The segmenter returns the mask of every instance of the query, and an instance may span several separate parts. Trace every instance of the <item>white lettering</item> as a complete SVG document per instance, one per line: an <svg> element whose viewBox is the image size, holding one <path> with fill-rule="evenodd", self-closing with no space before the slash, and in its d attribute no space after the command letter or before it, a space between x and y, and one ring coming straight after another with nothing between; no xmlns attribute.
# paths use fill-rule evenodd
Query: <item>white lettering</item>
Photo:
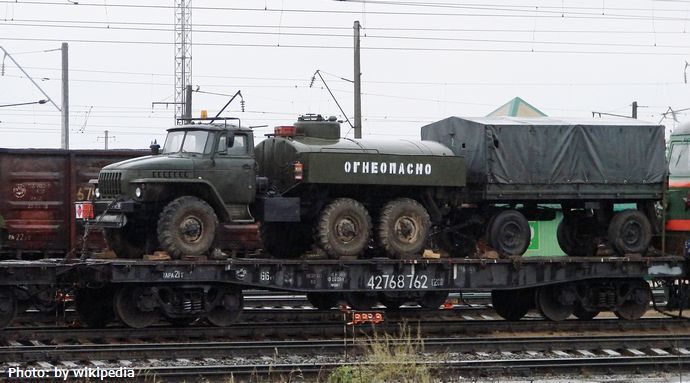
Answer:
<svg viewBox="0 0 690 383"><path fill-rule="evenodd" d="M383 175L384 174L387 172L387 163L384 162L380 164L380 171Z"/></svg>
<svg viewBox="0 0 690 383"><path fill-rule="evenodd" d="M407 173L408 175L412 175L414 170L414 165L412 163L408 163L407 166Z"/></svg>
<svg viewBox="0 0 690 383"><path fill-rule="evenodd" d="M351 164L348 160L344 165L344 169L345 173L350 173L351 169Z"/></svg>
<svg viewBox="0 0 690 383"><path fill-rule="evenodd" d="M431 175L431 168L432 170L431 164L425 164L424 169L424 173L427 175Z"/></svg>
<svg viewBox="0 0 690 383"><path fill-rule="evenodd" d="M423 165L419 163L415 165L415 174L417 175L421 175L423 171Z"/></svg>
<svg viewBox="0 0 690 383"><path fill-rule="evenodd" d="M372 162L371 167L371 173L374 174L378 174L379 167L379 163L377 162Z"/></svg>
<svg viewBox="0 0 690 383"><path fill-rule="evenodd" d="M399 163L398 174L400 175L404 175L405 173L405 168L403 163Z"/></svg>
<svg viewBox="0 0 690 383"><path fill-rule="evenodd" d="M390 163L389 166L390 171L389 174L396 174L396 167L397 169L396 163Z"/></svg>
<svg viewBox="0 0 690 383"><path fill-rule="evenodd" d="M358 173L358 169L360 165L360 162L359 161L355 161L354 164L353 169L353 173Z"/></svg>
<svg viewBox="0 0 690 383"><path fill-rule="evenodd" d="M368 162L363 162L362 165L362 173L367 174L369 173L370 163Z"/></svg>

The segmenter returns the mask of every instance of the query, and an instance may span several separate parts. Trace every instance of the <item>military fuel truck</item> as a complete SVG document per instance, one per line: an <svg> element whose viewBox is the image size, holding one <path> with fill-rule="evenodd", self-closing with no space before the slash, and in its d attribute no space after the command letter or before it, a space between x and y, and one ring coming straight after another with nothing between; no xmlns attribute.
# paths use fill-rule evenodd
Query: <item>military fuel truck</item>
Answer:
<svg viewBox="0 0 690 383"><path fill-rule="evenodd" d="M440 143L408 140L375 141L340 138L340 123L334 118L325 119L318 115L307 115L291 126L281 126L254 148L253 131L227 120L220 123L199 121L170 129L161 153L108 165L100 171L94 202L95 218L89 221L90 227L103 229L107 242L119 257L136 258L161 248L174 259L186 255L202 255L221 245L216 239L225 226L260 222L264 248L275 257L296 256L310 250L331 257L357 257L365 252L384 253L391 257L403 258L421 253L432 225L439 225L450 211L460 206L465 183L465 161Z"/></svg>
<svg viewBox="0 0 690 383"><path fill-rule="evenodd" d="M467 118L451 117L422 127L421 138L442 143L467 161L467 188L466 207L455 212L454 222L478 222L480 230L485 229L487 240L492 247L508 253L520 254L528 247L530 231L526 221L552 218L544 204L556 204L561 206L564 216L558 228L557 237L559 244L566 254L576 256L594 255L599 247L609 244L618 254L641 253L647 251L654 231L660 230L654 203L661 200L665 189L666 173L664 127L629 119L597 122L562 121L550 118L511 118L507 117ZM616 212L613 207L618 204L632 204L632 208ZM685 168L678 167L670 172L681 180ZM687 153L687 145L676 147L676 158L681 158L681 152ZM495 215L496 207L506 205L513 208ZM687 210L687 204L676 208Z"/></svg>

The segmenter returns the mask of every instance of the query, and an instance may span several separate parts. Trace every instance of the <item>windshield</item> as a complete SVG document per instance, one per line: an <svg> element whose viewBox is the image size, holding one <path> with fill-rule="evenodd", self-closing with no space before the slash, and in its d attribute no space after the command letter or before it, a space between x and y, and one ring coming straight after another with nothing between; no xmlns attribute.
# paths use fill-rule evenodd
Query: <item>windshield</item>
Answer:
<svg viewBox="0 0 690 383"><path fill-rule="evenodd" d="M207 131L174 131L168 133L162 153L173 153L182 152L203 154L209 134Z"/></svg>
<svg viewBox="0 0 690 383"><path fill-rule="evenodd" d="M671 176L690 176L690 164L689 145L686 143L677 143L673 145L670 159L669 164L669 171Z"/></svg>

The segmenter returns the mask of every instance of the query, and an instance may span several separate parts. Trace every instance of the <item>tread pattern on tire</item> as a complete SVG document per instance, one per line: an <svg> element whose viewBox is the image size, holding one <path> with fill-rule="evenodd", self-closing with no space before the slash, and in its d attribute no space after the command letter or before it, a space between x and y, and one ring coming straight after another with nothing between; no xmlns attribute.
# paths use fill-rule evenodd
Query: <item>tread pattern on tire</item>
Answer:
<svg viewBox="0 0 690 383"><path fill-rule="evenodd" d="M381 211L378 228L378 242L387 254L399 258L413 255L418 253L424 248L431 225L431 220L426 208L414 199L406 198L399 198L385 204ZM409 246L405 246L396 242L394 235L390 236L390 226L395 223L395 220L403 213L414 216L416 221L418 221L421 240L417 243Z"/></svg>
<svg viewBox="0 0 690 383"><path fill-rule="evenodd" d="M508 255L523 255L531 243L531 230L528 222L524 215L518 211L508 209L510 210L503 210L496 214L490 219L491 227L488 228L490 234L489 238L490 244L499 254ZM509 251L500 245L500 228L511 221L515 224L520 227L522 233L527 235L526 241L518 248Z"/></svg>
<svg viewBox="0 0 690 383"><path fill-rule="evenodd" d="M372 225L370 216L366 208L359 202L353 199L347 198L337 198L327 204L321 212L316 226L315 237L315 241L319 247L325 251L330 256L335 258L343 256L357 256L364 252L368 244L371 237ZM360 223L363 227L365 235L353 244L349 246L335 243L332 234L332 220L337 218L338 215L345 211L350 211L352 215L359 215Z"/></svg>
<svg viewBox="0 0 690 383"><path fill-rule="evenodd" d="M203 200L193 196L184 196L178 198L167 204L159 216L157 227L157 234L160 245L173 259L177 259L183 255L200 255L208 250L213 244L215 237L215 232L218 226L218 219L212 208ZM203 251L195 251L190 253L190 251L180 247L180 243L181 239L176 238L177 229L169 226L173 224L175 213L176 215L179 209L187 208L193 205L210 219L210 227L204 229L204 234L209 235L205 233L210 231L210 241L207 237L203 242L208 242L208 246L204 245Z"/></svg>

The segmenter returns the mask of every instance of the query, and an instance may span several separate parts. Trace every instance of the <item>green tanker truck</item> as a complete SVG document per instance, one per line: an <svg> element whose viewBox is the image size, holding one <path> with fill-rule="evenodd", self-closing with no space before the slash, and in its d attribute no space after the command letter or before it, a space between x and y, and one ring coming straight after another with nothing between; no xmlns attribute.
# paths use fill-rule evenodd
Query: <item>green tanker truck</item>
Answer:
<svg viewBox="0 0 690 383"><path fill-rule="evenodd" d="M450 211L459 207L465 184L463 159L439 143L407 140L381 142L340 138L340 124L333 118L325 119L317 115L307 115L291 126L277 127L274 133L255 147L252 130L228 122L188 124L170 129L161 153L105 166L100 173L94 203L96 218L90 221L90 227L103 229L107 242L119 257L137 258L161 248L174 259L186 255L202 255L223 244L217 242L218 233L228 225L249 224L259 221L265 249L275 257L300 255L309 250L333 258L359 256L366 252L400 258L418 255L426 245L431 227L441 224Z"/></svg>

